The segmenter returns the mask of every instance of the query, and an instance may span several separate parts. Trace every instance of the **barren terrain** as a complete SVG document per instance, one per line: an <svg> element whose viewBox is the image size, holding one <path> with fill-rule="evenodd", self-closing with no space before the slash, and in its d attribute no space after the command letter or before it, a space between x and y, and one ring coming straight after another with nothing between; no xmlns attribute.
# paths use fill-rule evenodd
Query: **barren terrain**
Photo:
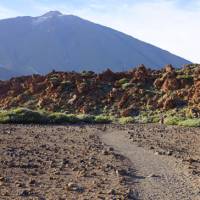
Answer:
<svg viewBox="0 0 200 200"><path fill-rule="evenodd" d="M25 199L49 200L60 199L122 199L183 200L195 200L200 198L199 177L199 166L200 156L199 151L200 129L189 129L148 124L150 125L129 125L125 126L111 125L54 126L24 125L0 125L0 196L2 200Z"/></svg>

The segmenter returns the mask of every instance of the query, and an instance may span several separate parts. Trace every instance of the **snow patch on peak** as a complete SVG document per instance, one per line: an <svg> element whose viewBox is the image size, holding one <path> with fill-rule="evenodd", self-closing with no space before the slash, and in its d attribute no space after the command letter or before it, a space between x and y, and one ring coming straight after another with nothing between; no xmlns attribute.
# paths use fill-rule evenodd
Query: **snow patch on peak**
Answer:
<svg viewBox="0 0 200 200"><path fill-rule="evenodd" d="M60 17L64 16L61 12L57 11L50 11L45 14L41 16L35 18L33 22L35 24L39 24L45 21L56 17Z"/></svg>
<svg viewBox="0 0 200 200"><path fill-rule="evenodd" d="M57 11L50 11L41 16L42 17L53 17L62 16L63 14L61 12Z"/></svg>

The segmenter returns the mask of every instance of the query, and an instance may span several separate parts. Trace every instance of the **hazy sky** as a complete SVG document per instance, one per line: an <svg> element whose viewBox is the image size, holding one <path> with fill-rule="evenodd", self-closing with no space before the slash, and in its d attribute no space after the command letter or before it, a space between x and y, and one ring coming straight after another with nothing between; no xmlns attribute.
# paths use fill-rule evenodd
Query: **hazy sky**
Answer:
<svg viewBox="0 0 200 200"><path fill-rule="evenodd" d="M142 40L160 47L185 58L197 63L200 63L200 0L0 0L0 19L24 15L39 16L50 10L58 10L65 14L73 14L89 20L95 22L114 28Z"/></svg>

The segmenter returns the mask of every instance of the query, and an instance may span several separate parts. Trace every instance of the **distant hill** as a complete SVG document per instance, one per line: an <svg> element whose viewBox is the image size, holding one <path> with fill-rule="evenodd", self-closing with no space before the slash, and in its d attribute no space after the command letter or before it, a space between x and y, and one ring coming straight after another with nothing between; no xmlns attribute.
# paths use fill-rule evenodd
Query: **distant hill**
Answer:
<svg viewBox="0 0 200 200"><path fill-rule="evenodd" d="M73 71L90 70L99 72L108 68L112 69L114 71L122 71L138 65L143 64L149 67L158 68L169 63L173 64L175 66L179 66L190 63L189 61L156 47L136 39L120 32L107 27L96 24L72 15L64 15L57 11L51 11L39 17L29 17L29 16L0 20L0 79L5 79L14 75L30 74L35 73L47 73L53 69L63 71ZM6 69L9 69L8 75L4 73ZM4 69L1 68L2 65Z"/></svg>

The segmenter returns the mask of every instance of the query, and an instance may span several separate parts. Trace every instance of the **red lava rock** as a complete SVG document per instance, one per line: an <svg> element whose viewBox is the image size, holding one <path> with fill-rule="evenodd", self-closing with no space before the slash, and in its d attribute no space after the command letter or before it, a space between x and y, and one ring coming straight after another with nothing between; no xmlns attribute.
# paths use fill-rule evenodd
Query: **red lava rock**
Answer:
<svg viewBox="0 0 200 200"><path fill-rule="evenodd" d="M146 106L153 109L159 108L162 109L170 109L177 106L177 102L181 102L185 101L185 105L189 105L191 108L200 109L200 65L189 65L177 71L173 66L168 65L162 70L154 70L148 69L143 65L140 66L127 72L113 72L109 69L102 73L96 74L93 72L78 73L72 72L57 72L53 71L45 76L40 75L24 76L16 78L13 78L7 81L0 81L0 109L6 109L18 107L27 107L33 109L39 108L48 110L49 111L58 111L61 109L70 113L94 114L100 109L106 108L107 111L115 115L127 116L132 115L133 108L142 109ZM120 86L119 81L123 79L128 81L123 84ZM31 100L33 96L35 100Z"/></svg>

